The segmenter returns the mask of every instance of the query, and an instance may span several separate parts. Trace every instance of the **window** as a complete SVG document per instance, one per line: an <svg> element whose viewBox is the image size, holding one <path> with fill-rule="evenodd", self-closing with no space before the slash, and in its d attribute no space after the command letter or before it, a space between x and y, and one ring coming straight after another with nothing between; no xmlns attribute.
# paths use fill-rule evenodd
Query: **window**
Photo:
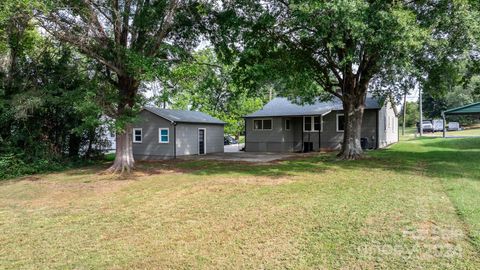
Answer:
<svg viewBox="0 0 480 270"><path fill-rule="evenodd" d="M142 143L142 129L140 128L134 128L133 131L133 142L136 143Z"/></svg>
<svg viewBox="0 0 480 270"><path fill-rule="evenodd" d="M290 130L290 119L285 119L285 130Z"/></svg>
<svg viewBox="0 0 480 270"><path fill-rule="evenodd" d="M314 131L319 131L320 129L320 118L321 117L317 116L312 118L314 119L313 123L314 121Z"/></svg>
<svg viewBox="0 0 480 270"><path fill-rule="evenodd" d="M304 117L304 131L311 131L312 129L312 118L310 117Z"/></svg>
<svg viewBox="0 0 480 270"><path fill-rule="evenodd" d="M169 128L159 128L159 143L169 143Z"/></svg>
<svg viewBox="0 0 480 270"><path fill-rule="evenodd" d="M323 130L322 125L322 120L321 116L306 116L302 119L304 119L304 132L321 131Z"/></svg>
<svg viewBox="0 0 480 270"><path fill-rule="evenodd" d="M271 130L272 128L272 119L258 119L254 120L254 130Z"/></svg>
<svg viewBox="0 0 480 270"><path fill-rule="evenodd" d="M344 114L337 114L336 117L337 118L336 125L337 132L344 132L345 119Z"/></svg>

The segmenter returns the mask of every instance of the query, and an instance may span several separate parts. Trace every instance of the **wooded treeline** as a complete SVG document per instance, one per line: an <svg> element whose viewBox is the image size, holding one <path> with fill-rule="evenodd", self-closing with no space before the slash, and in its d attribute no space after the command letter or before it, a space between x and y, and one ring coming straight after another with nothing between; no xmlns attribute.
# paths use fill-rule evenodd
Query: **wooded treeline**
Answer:
<svg viewBox="0 0 480 270"><path fill-rule="evenodd" d="M360 131L366 92L401 100L402 95L419 86L425 93L426 113L433 116L446 107L476 101L479 97L479 2L466 0L406 1L282 1L276 0L260 1L246 0L224 1L192 0L83 0L79 1L59 0L4 0L0 12L0 170L14 172L11 168L23 163L32 172L80 159L91 159L99 154L96 149L103 145L102 134L110 132L117 136L116 159L110 171L128 171L135 165L131 151L131 124L142 105L152 103L162 107L201 110L227 122L226 133L236 134L243 130L242 116L259 108L267 101L269 91L304 103L336 97L342 101L346 115L346 128L340 158L352 160L361 156Z"/></svg>

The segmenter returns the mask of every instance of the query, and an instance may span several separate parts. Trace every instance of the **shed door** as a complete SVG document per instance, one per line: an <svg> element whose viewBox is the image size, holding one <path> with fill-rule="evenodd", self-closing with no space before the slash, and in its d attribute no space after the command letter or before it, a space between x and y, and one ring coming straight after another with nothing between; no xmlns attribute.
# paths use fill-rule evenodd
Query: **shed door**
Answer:
<svg viewBox="0 0 480 270"><path fill-rule="evenodd" d="M205 129L198 129L198 153L201 155L205 154Z"/></svg>

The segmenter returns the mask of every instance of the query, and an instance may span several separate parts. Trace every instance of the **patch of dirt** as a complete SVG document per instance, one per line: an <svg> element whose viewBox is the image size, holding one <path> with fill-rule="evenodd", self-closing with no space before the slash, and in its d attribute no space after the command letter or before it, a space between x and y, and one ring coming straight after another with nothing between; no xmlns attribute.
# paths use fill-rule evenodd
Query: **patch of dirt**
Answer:
<svg viewBox="0 0 480 270"><path fill-rule="evenodd" d="M194 184L180 188L176 190L168 195L174 198L203 194L208 193L221 193L228 194L233 193L238 194L244 192L248 186L272 186L285 184L290 183L295 181L292 178L284 177L273 178L269 177L254 177L242 176L240 177L232 177L230 178L226 177L211 179L213 180L195 182Z"/></svg>
<svg viewBox="0 0 480 270"><path fill-rule="evenodd" d="M90 180L81 182L77 181L73 182L61 182L49 180L39 179L32 183L29 181L31 185L37 185L40 190L37 192L37 196L30 200L20 202L20 204L25 204L34 207L65 207L89 197L96 198L106 196L117 191L130 184L132 180L119 181L111 180ZM25 182L29 180L21 180Z"/></svg>
<svg viewBox="0 0 480 270"><path fill-rule="evenodd" d="M41 177L37 176L25 176L27 177L23 177L19 180L22 181L32 181L32 182L41 180Z"/></svg>

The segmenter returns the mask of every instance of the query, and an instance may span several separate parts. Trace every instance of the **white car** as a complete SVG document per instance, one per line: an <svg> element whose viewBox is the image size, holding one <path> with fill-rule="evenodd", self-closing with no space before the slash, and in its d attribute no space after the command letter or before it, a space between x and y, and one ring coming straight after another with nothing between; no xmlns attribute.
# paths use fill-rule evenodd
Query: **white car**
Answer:
<svg viewBox="0 0 480 270"><path fill-rule="evenodd" d="M456 131L460 130L460 126L459 122L449 122L448 125L448 130L451 131Z"/></svg>
<svg viewBox="0 0 480 270"><path fill-rule="evenodd" d="M434 128L432 122L429 120L425 120L423 121L422 122L422 128L423 132L433 132L434 130ZM419 126L417 121L417 131L420 132Z"/></svg>

